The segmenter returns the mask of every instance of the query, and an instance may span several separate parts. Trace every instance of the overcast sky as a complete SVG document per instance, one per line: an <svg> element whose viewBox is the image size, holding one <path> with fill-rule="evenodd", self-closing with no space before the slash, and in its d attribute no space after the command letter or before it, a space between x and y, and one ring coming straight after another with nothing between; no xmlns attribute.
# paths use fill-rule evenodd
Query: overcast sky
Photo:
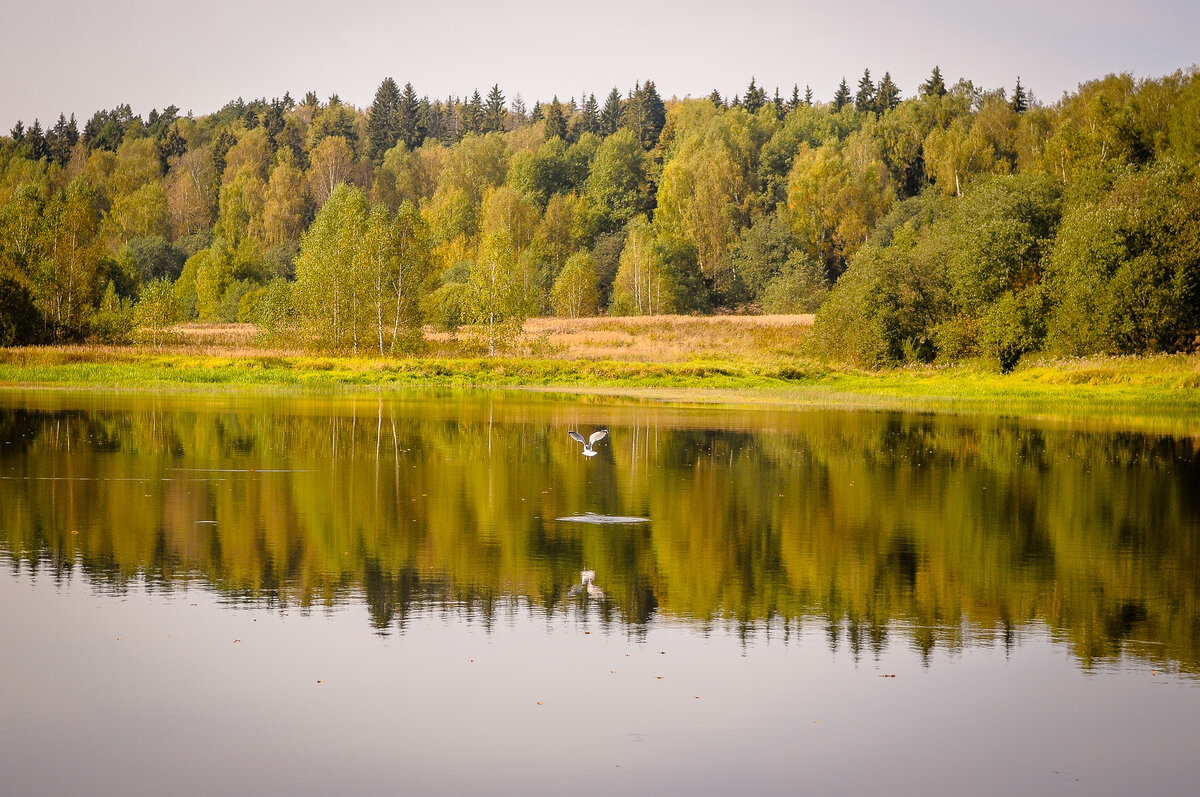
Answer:
<svg viewBox="0 0 1200 797"><path fill-rule="evenodd" d="M53 124L59 112L75 113L81 125L95 110L129 102L138 115L173 103L198 115L214 112L231 99L338 93L343 101L366 107L383 77L413 83L418 93L443 98L499 84L510 102L517 93L531 101L594 92L601 99L615 85L624 93L638 80L653 79L663 97L742 92L752 76L770 92L811 85L817 100L829 100L844 75L852 88L867 67L876 81L887 69L907 97L937 64L949 84L963 76L986 88L1012 87L1017 77L1042 101L1052 102L1081 83L1115 71L1153 78L1200 62L1200 3L1195 0L996 0L992 2L813 0L616 0L600 1L368 0L220 0L183 4L145 0L67 1L54 4L16 3L0 12L0 130L7 132L17 119Z"/></svg>

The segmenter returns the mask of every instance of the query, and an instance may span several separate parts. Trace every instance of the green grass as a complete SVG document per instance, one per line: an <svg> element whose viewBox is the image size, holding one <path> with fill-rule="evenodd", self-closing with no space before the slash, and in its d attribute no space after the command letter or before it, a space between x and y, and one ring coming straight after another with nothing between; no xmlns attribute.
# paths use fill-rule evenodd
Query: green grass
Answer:
<svg viewBox="0 0 1200 797"><path fill-rule="evenodd" d="M312 392L372 390L418 386L518 388L636 394L677 400L736 403L773 403L913 409L918 410L1072 414L1171 415L1200 418L1200 356L1187 355L1032 362L1005 376L983 363L948 367L913 367L873 373L797 359L785 365L756 363L741 357L680 362L626 362L610 360L516 358L435 358L385 359L257 354L233 355L163 353L136 349L64 347L0 350L0 384L12 386L55 386L130 390L267 389Z"/></svg>

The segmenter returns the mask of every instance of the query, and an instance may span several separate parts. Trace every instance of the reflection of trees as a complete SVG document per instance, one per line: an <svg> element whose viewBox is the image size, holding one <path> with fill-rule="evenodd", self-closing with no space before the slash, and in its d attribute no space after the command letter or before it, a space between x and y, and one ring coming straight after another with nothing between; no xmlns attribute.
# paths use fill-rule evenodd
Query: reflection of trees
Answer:
<svg viewBox="0 0 1200 797"><path fill-rule="evenodd" d="M985 640L1009 645L1031 623L1045 624L1068 642L1084 664L1124 653L1200 666L1200 460L1191 438L1057 428L1001 418L973 419L869 413L704 412L641 406L608 406L497 394L446 393L387 401L214 399L215 409L198 412L166 399L109 399L0 413L0 542L18 562L62 572L79 562L95 583L116 585L139 576L163 587L200 578L229 595L308 605L362 594L377 628L402 627L416 610L468 612L490 623L517 604L546 612L595 610L601 621L643 624L658 611L699 623L732 622L746 631L818 620L827 626L830 644L865 654L898 634L923 651ZM611 427L604 456L585 461L565 436L567 427ZM554 518L582 511L649 516L649 526L599 527L554 522ZM564 597L584 568L597 570L608 597L598 606L579 606Z"/></svg>

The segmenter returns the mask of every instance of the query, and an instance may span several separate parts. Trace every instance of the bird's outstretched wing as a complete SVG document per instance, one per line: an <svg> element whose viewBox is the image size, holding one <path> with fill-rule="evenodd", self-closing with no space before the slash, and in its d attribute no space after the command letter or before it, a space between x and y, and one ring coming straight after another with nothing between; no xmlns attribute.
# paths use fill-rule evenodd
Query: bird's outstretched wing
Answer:
<svg viewBox="0 0 1200 797"><path fill-rule="evenodd" d="M582 444L586 444L587 442L583 436L579 433L573 430L568 431L568 433L571 438Z"/></svg>
<svg viewBox="0 0 1200 797"><path fill-rule="evenodd" d="M605 429L594 432L590 437L588 443L590 444L594 444L608 435L608 429ZM580 439L582 443L582 438L580 438Z"/></svg>

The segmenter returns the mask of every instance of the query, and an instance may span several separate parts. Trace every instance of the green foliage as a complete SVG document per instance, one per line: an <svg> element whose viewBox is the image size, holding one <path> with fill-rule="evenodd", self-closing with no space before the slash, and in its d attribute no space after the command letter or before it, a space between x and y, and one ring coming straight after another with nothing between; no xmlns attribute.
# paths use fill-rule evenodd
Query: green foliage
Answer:
<svg viewBox="0 0 1200 797"><path fill-rule="evenodd" d="M568 258L555 282L552 293L552 301L555 314L562 317L575 318L594 316L599 310L599 297L595 261L589 252L578 252Z"/></svg>
<svg viewBox="0 0 1200 797"><path fill-rule="evenodd" d="M1011 372L1024 354L1040 349L1046 332L1045 325L1047 298L1038 285L1020 292L1006 292L989 307L982 320L980 339L982 351L998 361L1002 374Z"/></svg>
<svg viewBox="0 0 1200 797"><path fill-rule="evenodd" d="M510 113L497 83L487 93L433 100L385 78L365 113L331 98L235 100L213 115L180 117L175 105L150 113L145 122L124 105L95 114L81 130L63 115L51 128L18 123L0 146L0 274L14 286L15 316L25 317L19 295L31 296L46 341L106 335L115 308L155 279L170 278L180 318L216 321L257 316L268 281L316 266L299 241L315 230L309 250L345 221L345 251L336 252L327 276L294 292L298 310L343 278L337 335L301 313L308 346L389 352L412 347L428 309L451 326L464 319L466 277L493 234L506 236L525 313L546 312L570 256L591 250L598 305L629 313L748 306L780 311L813 308L852 261L861 269L844 291L874 296L884 272L898 278L884 302L852 310L834 289L818 324L858 317L868 328L846 333L857 362L988 356L1009 362L1038 347L1073 353L1179 351L1198 346L1195 172L1200 156L1200 76L1194 68L1151 80L1113 74L1084 84L1052 105L1039 104L1018 81L1011 95L961 80L948 87L937 67L912 98L903 101L889 71L875 84L865 69L855 94L844 79L832 103L814 106L810 87L773 100L754 79L742 95L663 103L652 80L609 92L602 106L586 91L567 103L514 101ZM359 211L317 224L318 211L339 189L359 192ZM630 246L647 256L634 279L629 255L621 279L622 253ZM388 276L402 273L407 286L403 295ZM896 307L922 310L902 321ZM439 291L445 302L417 301ZM858 261L865 244L879 251ZM872 349L860 335L880 336Z"/></svg>
<svg viewBox="0 0 1200 797"><path fill-rule="evenodd" d="M643 151L635 133L630 130L622 129L605 139L596 152L586 187L586 196L607 230L612 230L622 225L647 206L648 188L646 165Z"/></svg>
<svg viewBox="0 0 1200 797"><path fill-rule="evenodd" d="M520 331L525 315L525 302L524 281L512 239L506 231L499 231L488 236L482 246L477 260L471 269L467 283L465 311L466 317L482 328L490 355L495 356L498 348L514 338Z"/></svg>
<svg viewBox="0 0 1200 797"><path fill-rule="evenodd" d="M167 330L177 322L177 308L173 288L169 280L157 279L144 286L141 296L133 312L135 324L155 347L160 347L166 341Z"/></svg>
<svg viewBox="0 0 1200 797"><path fill-rule="evenodd" d="M789 258L780 269L764 286L759 296L763 312L785 314L814 312L821 306L829 289L823 266L815 260L798 253Z"/></svg>
<svg viewBox="0 0 1200 797"><path fill-rule="evenodd" d="M145 283L164 278L174 281L179 277L186 260L182 252L160 235L128 240L117 253L117 261L126 272L136 276L139 283Z"/></svg>
<svg viewBox="0 0 1200 797"><path fill-rule="evenodd" d="M942 269L918 259L914 250L893 246L882 248L869 245L861 249L818 310L813 339L815 350L820 354L870 368L886 367L914 361L929 362L937 355L935 335L939 322L949 315L950 301L946 275Z"/></svg>
<svg viewBox="0 0 1200 797"><path fill-rule="evenodd" d="M43 335L43 320L35 304L29 288L13 276L0 274L0 347L27 345L40 342Z"/></svg>
<svg viewBox="0 0 1200 797"><path fill-rule="evenodd" d="M96 339L105 343L124 343L129 341L135 324L135 319L132 302L127 298L120 297L111 280L106 283L106 289L97 309L90 320L90 333Z"/></svg>
<svg viewBox="0 0 1200 797"><path fill-rule="evenodd" d="M1175 164L1163 163L1146 172L1129 171L1093 200L1081 202L1066 212L1049 261L1048 285L1056 301L1049 323L1049 343L1054 350L1069 354L1126 353L1187 350L1195 346L1200 329L1200 188L1194 175Z"/></svg>

